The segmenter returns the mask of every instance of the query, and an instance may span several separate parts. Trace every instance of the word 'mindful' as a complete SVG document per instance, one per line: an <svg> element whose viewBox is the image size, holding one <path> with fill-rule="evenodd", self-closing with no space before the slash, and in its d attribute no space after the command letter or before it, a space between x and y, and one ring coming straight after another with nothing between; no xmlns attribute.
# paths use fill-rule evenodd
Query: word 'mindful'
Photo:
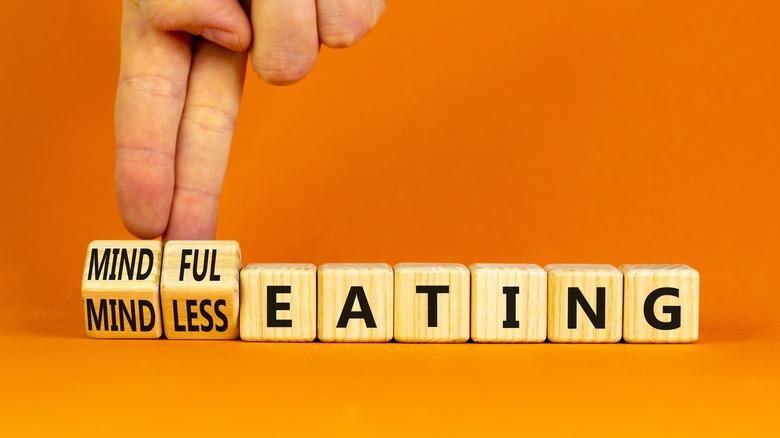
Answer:
<svg viewBox="0 0 780 438"><path fill-rule="evenodd" d="M550 341L564 343L613 343L622 340L634 343L689 343L698 340L699 273L686 265L625 264L618 269L610 265L586 264L551 264L544 268L531 264L475 264L468 268L459 264L400 263L393 267L387 264L326 264L319 267L309 264L250 264L242 268L240 247L236 241L168 241L164 249L159 241L93 241L88 247L82 282L82 295L87 335L97 338L158 338L164 333L168 339L242 339L246 341L312 342L316 339L326 342L464 342L470 339L476 342L526 343Z"/></svg>

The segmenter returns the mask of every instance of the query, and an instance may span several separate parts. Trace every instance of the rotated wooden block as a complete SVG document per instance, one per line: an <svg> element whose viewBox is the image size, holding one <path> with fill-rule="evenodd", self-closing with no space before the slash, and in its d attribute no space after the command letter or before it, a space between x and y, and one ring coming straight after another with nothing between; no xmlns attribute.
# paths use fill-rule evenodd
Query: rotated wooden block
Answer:
<svg viewBox="0 0 780 438"><path fill-rule="evenodd" d="M167 241L164 250L160 290L165 334L168 339L236 339L239 334L239 273L241 266L241 257L239 244L234 241Z"/></svg>
<svg viewBox="0 0 780 438"><path fill-rule="evenodd" d="M672 264L627 264L620 267L624 275L624 294L625 298L623 336L627 342L638 343L688 343L698 340L699 312L699 273L686 265Z"/></svg>
<svg viewBox="0 0 780 438"><path fill-rule="evenodd" d="M240 332L242 340L255 341L311 342L316 338L317 296L317 267L311 264L250 264L242 269L240 275Z"/></svg>
<svg viewBox="0 0 780 438"><path fill-rule="evenodd" d="M160 308L159 285L162 247L160 241L136 241L98 240L89 243L82 279L82 299L84 307L86 329L88 336L95 338L158 338L162 333L162 326Z"/></svg>
<svg viewBox="0 0 780 438"><path fill-rule="evenodd" d="M387 342L393 338L393 269L387 264L378 264L325 264L320 267L318 273L318 339L327 342Z"/></svg>
<svg viewBox="0 0 780 438"><path fill-rule="evenodd" d="M621 271L610 265L586 264L552 264L545 267L548 274L548 339L553 342L590 343L609 343L618 342L621 338L623 302L623 277Z"/></svg>
<svg viewBox="0 0 780 438"><path fill-rule="evenodd" d="M466 342L469 337L469 313L470 293L469 270L461 264L399 263L394 267L395 275L395 307L394 311L395 339L400 342Z"/></svg>
<svg viewBox="0 0 780 438"><path fill-rule="evenodd" d="M475 264L470 267L471 275L471 338L476 342L543 342L547 335L547 272L539 266L531 264Z"/></svg>

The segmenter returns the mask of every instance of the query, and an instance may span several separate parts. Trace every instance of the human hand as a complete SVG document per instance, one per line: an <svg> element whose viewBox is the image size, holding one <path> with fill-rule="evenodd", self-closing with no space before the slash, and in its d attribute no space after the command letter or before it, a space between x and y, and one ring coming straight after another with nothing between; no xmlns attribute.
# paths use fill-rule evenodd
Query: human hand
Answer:
<svg viewBox="0 0 780 438"><path fill-rule="evenodd" d="M369 32L384 11L384 0L251 0L251 22L238 0L123 0L121 64L115 111L116 163L115 185L120 214L127 229L139 238L152 238L162 235L164 239L213 239L215 235L217 210L244 81L248 51L255 71L266 82L277 85L293 84L303 78L315 64L321 43L334 48L353 45Z"/></svg>

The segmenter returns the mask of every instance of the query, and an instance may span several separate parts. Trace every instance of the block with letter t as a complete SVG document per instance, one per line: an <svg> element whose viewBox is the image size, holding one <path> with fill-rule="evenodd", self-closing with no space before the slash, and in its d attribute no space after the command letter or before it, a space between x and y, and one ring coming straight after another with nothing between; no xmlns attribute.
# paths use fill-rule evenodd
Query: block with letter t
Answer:
<svg viewBox="0 0 780 438"><path fill-rule="evenodd" d="M548 338L551 342L574 343L613 343L621 340L622 330L623 288L623 274L612 265L586 264L553 264L545 267L548 274Z"/></svg>
<svg viewBox="0 0 780 438"><path fill-rule="evenodd" d="M160 241L139 241L99 240L89 243L82 279L82 299L84 307L86 328L88 336L96 338L159 338L162 332L159 291L162 247Z"/></svg>
<svg viewBox="0 0 780 438"><path fill-rule="evenodd" d="M239 272L241 268L241 255L238 241L169 241L165 244L161 278L160 292L165 334L168 339L236 339L239 335Z"/></svg>
<svg viewBox="0 0 780 438"><path fill-rule="evenodd" d="M624 314L623 337L629 343L690 343L698 340L699 316L699 275L697 271L685 265L675 264L625 264L620 269L624 275Z"/></svg>
<svg viewBox="0 0 780 438"><path fill-rule="evenodd" d="M469 317L470 295L470 271L460 264L400 263L394 267L395 274L394 297L394 338L400 342L464 342L468 340L470 325Z"/></svg>

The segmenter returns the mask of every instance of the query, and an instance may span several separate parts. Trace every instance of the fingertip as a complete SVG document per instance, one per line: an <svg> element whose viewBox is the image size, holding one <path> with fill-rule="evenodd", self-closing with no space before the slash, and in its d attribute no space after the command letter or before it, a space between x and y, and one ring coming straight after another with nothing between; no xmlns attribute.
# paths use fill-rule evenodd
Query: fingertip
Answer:
<svg viewBox="0 0 780 438"><path fill-rule="evenodd" d="M320 41L326 46L332 48L345 48L355 45L372 30L384 10L384 2L373 0L351 0L345 1L324 0L318 3L318 33Z"/></svg>
<svg viewBox="0 0 780 438"><path fill-rule="evenodd" d="M202 37L221 46L233 51L242 52L248 48L251 42L248 38L242 38L238 33L233 31L215 28L204 28L201 34Z"/></svg>
<svg viewBox="0 0 780 438"><path fill-rule="evenodd" d="M200 35L204 38L228 49L241 52L246 50L250 47L252 38L252 31L248 16L239 3L234 0L223 0L192 2L173 2L157 0L146 0L141 3L141 10L148 22L155 28L166 31L183 31L195 35Z"/></svg>
<svg viewBox="0 0 780 438"><path fill-rule="evenodd" d="M162 240L213 240L216 235L216 225L219 197L218 193L209 191L202 188L193 188L182 186L177 186L175 192L170 218Z"/></svg>
<svg viewBox="0 0 780 438"><path fill-rule="evenodd" d="M115 180L115 188L119 211L123 223L128 231L137 237L144 239L149 239L161 236L165 231L168 222L173 194L173 175L166 172L155 171L153 167L142 168L126 160L118 161ZM127 157L117 157L123 160Z"/></svg>
<svg viewBox="0 0 780 438"><path fill-rule="evenodd" d="M330 48L345 48L350 47L356 44L371 30L367 28L362 30L358 30L357 32L346 32L324 33L320 33L320 40L322 44Z"/></svg>
<svg viewBox="0 0 780 438"><path fill-rule="evenodd" d="M294 84L304 79L313 68L317 58L317 52L312 56L304 54L300 56L292 56L284 54L280 55L276 55L268 54L264 52L254 51L251 58L253 69L261 80L272 85L282 86Z"/></svg>

